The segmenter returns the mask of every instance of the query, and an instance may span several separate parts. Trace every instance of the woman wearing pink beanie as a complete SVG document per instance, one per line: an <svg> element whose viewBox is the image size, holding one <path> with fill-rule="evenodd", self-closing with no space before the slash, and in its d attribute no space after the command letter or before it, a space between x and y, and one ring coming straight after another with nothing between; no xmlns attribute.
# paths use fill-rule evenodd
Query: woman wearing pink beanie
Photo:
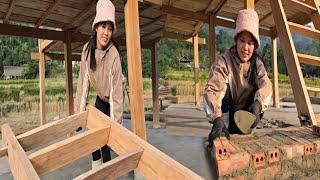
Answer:
<svg viewBox="0 0 320 180"><path fill-rule="evenodd" d="M82 52L81 59L80 69L75 100L76 112L84 111L86 107L90 83L95 90L97 95L95 105L95 107L105 114L109 116L120 123L122 122L123 102L124 97L123 95L122 74L120 58L118 51L113 42L112 37L116 30L115 17L115 7L110 0L98 0L96 8L96 15L92 26L93 34L88 43L85 44ZM92 164L92 168L94 168L101 164L111 159L109 147L107 145L92 153L93 159Z"/></svg>
<svg viewBox="0 0 320 180"><path fill-rule="evenodd" d="M209 147L212 147L214 139L220 136L223 131L228 138L230 133L233 134L243 134L235 124L234 115L236 111L241 110L248 111L255 115L256 119L251 128L255 128L262 117L263 113L267 108L272 96L272 85L268 77L261 57L254 51L260 46L259 33L259 19L257 13L253 10L246 9L239 11L236 23L236 28L233 35L236 45L229 49L212 65L209 78L204 91L204 100L205 108L209 122L213 124L212 129L209 135Z"/></svg>

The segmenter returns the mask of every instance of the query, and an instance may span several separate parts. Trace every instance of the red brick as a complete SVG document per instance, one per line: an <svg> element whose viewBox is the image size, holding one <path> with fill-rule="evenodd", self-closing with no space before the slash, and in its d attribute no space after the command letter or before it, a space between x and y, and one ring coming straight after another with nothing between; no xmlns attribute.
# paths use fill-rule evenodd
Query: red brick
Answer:
<svg viewBox="0 0 320 180"><path fill-rule="evenodd" d="M254 176L254 179L257 180L272 179L273 179L276 174L279 173L280 169L276 166L272 166L262 169L257 170L257 171Z"/></svg>
<svg viewBox="0 0 320 180"><path fill-rule="evenodd" d="M252 159L253 167L254 167L256 168L261 167L265 165L265 161L266 161L264 152L260 152L252 154Z"/></svg>
<svg viewBox="0 0 320 180"><path fill-rule="evenodd" d="M320 140L316 140L312 142L316 145L315 148L317 149L315 149L317 153L320 153Z"/></svg>
<svg viewBox="0 0 320 180"><path fill-rule="evenodd" d="M280 159L280 153L278 148L272 148L268 150L268 162L271 163L278 162Z"/></svg>
<svg viewBox="0 0 320 180"><path fill-rule="evenodd" d="M309 145L305 145L304 148L304 155L307 156L313 154L314 150L315 150L313 145L311 144L307 144Z"/></svg>
<svg viewBox="0 0 320 180"><path fill-rule="evenodd" d="M222 176L225 175L230 174L234 171L238 171L247 168L249 165L250 155L247 153L243 151L242 152L232 153L229 159L222 160L220 161L216 161L217 166L217 170L218 176Z"/></svg>

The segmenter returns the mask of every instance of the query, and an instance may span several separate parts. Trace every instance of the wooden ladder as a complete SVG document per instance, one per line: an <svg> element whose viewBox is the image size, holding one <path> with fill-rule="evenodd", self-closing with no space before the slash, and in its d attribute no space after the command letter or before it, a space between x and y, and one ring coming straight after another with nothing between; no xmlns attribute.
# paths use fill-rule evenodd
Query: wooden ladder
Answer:
<svg viewBox="0 0 320 180"><path fill-rule="evenodd" d="M316 39L320 39L320 21L319 0L307 0L304 2L296 0L270 0L271 6L276 27L277 31L281 44L282 49L284 54L285 60L291 83L299 117L301 125L317 125L317 120L313 111L308 93L309 91L315 88L310 88L306 87L300 65L300 63L308 64L309 65L320 66L320 57L297 53L293 41L291 31L306 36ZM292 8L298 9L308 14L313 22L316 29L306 27L306 26L292 22L289 22L286 16L284 9L283 4L289 7L294 7Z"/></svg>
<svg viewBox="0 0 320 180"><path fill-rule="evenodd" d="M89 154L107 144L119 156L103 164L97 168L86 172L74 178L78 180L83 179L114 179L131 171L137 169L146 179L204 179L199 176L137 136L115 121L111 119L92 106L89 106L87 111L76 114L63 119L52 122L29 131L18 136L14 135L9 125L5 124L1 126L2 134L3 146L0 150L0 157L8 155L8 162L14 179L28 179L32 180L39 179L39 175L52 171ZM28 155L26 152L35 148L44 146L62 136L64 136L81 126L86 127L86 131L80 133L56 143L47 146Z"/></svg>

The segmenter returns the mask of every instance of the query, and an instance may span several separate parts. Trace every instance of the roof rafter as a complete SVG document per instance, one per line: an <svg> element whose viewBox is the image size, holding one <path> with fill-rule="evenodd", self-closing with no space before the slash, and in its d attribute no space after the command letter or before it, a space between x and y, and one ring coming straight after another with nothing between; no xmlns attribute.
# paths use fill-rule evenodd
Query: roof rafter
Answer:
<svg viewBox="0 0 320 180"><path fill-rule="evenodd" d="M8 23L10 16L15 6L16 2L15 0L11 0L7 11L3 19L3 23Z"/></svg>
<svg viewBox="0 0 320 180"><path fill-rule="evenodd" d="M51 4L50 5L46 11L45 11L37 22L35 26L38 28L39 27L43 24L50 14L55 10L59 3L60 2L63 0L53 0L55 1Z"/></svg>
<svg viewBox="0 0 320 180"><path fill-rule="evenodd" d="M163 28L161 27L157 29L148 33L141 36L141 38L143 38L154 34L159 32L163 30Z"/></svg>

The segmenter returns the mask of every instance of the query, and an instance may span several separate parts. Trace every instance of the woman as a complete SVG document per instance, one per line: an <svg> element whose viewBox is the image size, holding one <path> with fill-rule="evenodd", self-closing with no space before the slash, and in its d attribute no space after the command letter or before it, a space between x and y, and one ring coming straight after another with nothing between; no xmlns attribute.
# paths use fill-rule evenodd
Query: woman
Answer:
<svg viewBox="0 0 320 180"><path fill-rule="evenodd" d="M233 34L236 45L232 47L224 54L212 65L209 79L205 88L204 93L205 110L209 118L209 122L213 123L212 129L209 135L209 147L212 147L212 142L216 137L220 136L223 131L228 138L229 133L236 134L243 134L236 125L234 119L234 113L239 110L245 110L253 113L256 117L256 119L252 126L252 128L256 127L260 120L270 101L272 94L272 85L268 77L261 57L257 55L255 50L260 46L259 33L259 21L257 13L253 10L246 9L239 12L236 24L236 28ZM225 119L222 118L225 113L229 113L229 118Z"/></svg>
<svg viewBox="0 0 320 180"><path fill-rule="evenodd" d="M76 111L80 112L85 110L88 94L89 86L90 82L97 94L95 105L95 107L121 124L122 119L123 105L123 96L122 75L120 57L118 52L112 41L112 37L116 30L115 17L115 6L108 0L99 0L96 7L96 15L92 27L94 33L88 43L84 46L81 57L80 71L78 80L75 104L76 104ZM93 158L92 165L92 169L111 159L109 146L103 146L102 148L92 153Z"/></svg>

